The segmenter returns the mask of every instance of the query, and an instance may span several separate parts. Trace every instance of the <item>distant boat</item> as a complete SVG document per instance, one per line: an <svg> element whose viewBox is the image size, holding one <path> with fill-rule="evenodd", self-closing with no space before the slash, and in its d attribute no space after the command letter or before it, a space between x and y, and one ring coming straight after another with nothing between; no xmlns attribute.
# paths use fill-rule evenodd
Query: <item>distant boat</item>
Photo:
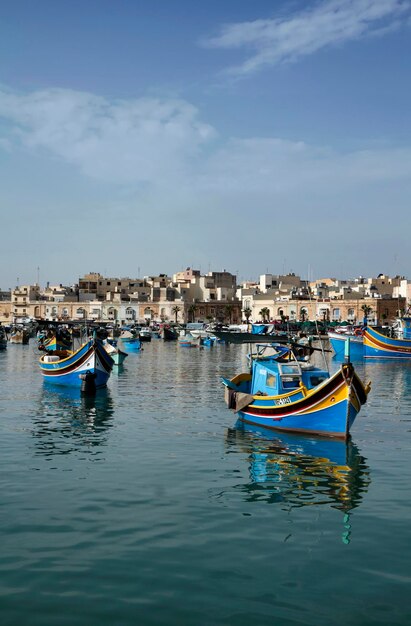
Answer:
<svg viewBox="0 0 411 626"><path fill-rule="evenodd" d="M44 333L40 334L38 338L39 345L39 349L52 352L53 351L59 351L70 350L72 343L72 337L68 331L58 329L54 332L50 333L50 336L44 335Z"/></svg>
<svg viewBox="0 0 411 626"><path fill-rule="evenodd" d="M119 339L123 344L127 344L127 346L129 346L133 344L140 346L140 339L138 335L134 332L127 330L125 330L120 333Z"/></svg>
<svg viewBox="0 0 411 626"><path fill-rule="evenodd" d="M175 341L177 340L179 335L177 330L176 329L171 327L172 326L165 325L162 329L162 336L164 341Z"/></svg>
<svg viewBox="0 0 411 626"><path fill-rule="evenodd" d="M210 347L214 346L216 339L215 337L205 336L207 337L201 337L200 340L200 345L207 347Z"/></svg>
<svg viewBox="0 0 411 626"><path fill-rule="evenodd" d="M59 355L45 354L39 359L39 364L45 381L57 384L78 387L89 387L90 389L104 387L107 383L114 363L113 360L106 351L101 341L97 339L91 339L74 352L66 351L65 355Z"/></svg>
<svg viewBox="0 0 411 626"><path fill-rule="evenodd" d="M344 357L346 349L346 343L349 339L350 345L350 353L351 359L355 360L363 358L364 354L364 340L362 331L356 333L356 331L352 332L342 332L328 331L328 338L336 357Z"/></svg>
<svg viewBox="0 0 411 626"><path fill-rule="evenodd" d="M277 354L267 356L261 355L250 356L251 372L239 374L230 380L223 378L222 381L226 389L225 397L227 405L238 413L239 419L243 422L277 430L321 435L347 439L353 423L370 390L370 384L364 386L351 363L344 363L336 373L330 376L328 372L305 362L298 361L290 348L277 346Z"/></svg>
<svg viewBox="0 0 411 626"><path fill-rule="evenodd" d="M179 336L178 343L181 347L187 347L189 348L194 347L198 347L200 339L195 339L191 333L186 333Z"/></svg>
<svg viewBox="0 0 411 626"><path fill-rule="evenodd" d="M139 337L140 341L147 342L151 342L152 336L152 332L150 328L147 327L143 328L145 327L139 329Z"/></svg>
<svg viewBox="0 0 411 626"><path fill-rule="evenodd" d="M213 330L212 332L218 339L227 343L234 343L238 344L249 343L261 343L263 340L268 342L285 343L289 342L289 334L284 332L271 331L265 334L244 331L228 330Z"/></svg>
<svg viewBox="0 0 411 626"><path fill-rule="evenodd" d="M381 333L372 327L367 327L364 334L364 354L365 358L378 358L401 359L411 359L411 317L402 318L403 325L403 338L389 337Z"/></svg>
<svg viewBox="0 0 411 626"><path fill-rule="evenodd" d="M10 340L9 338L10 343L21 344L29 344L30 332L26 328L18 326L14 326L11 330L10 335Z"/></svg>

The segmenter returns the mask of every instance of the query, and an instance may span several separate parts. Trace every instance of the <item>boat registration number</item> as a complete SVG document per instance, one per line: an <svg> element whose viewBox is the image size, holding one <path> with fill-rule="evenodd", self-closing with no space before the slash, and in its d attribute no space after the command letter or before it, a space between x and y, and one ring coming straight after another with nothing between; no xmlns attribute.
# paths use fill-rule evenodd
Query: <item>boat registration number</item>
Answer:
<svg viewBox="0 0 411 626"><path fill-rule="evenodd" d="M288 397L284 398L282 398L275 401L276 406L281 406L287 404L291 404L291 399Z"/></svg>

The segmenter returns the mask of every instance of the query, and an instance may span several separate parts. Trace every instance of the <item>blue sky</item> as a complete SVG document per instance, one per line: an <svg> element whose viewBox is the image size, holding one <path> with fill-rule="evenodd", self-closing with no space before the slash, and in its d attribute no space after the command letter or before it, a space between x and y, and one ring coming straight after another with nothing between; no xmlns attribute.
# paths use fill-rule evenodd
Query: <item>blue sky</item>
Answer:
<svg viewBox="0 0 411 626"><path fill-rule="evenodd" d="M197 2L186 0L20 1L3 6L0 18L0 213L2 238L0 288L35 282L40 267L40 281L72 283L84 272L97 271L111 275L133 276L176 271L188 267L234 271L244 280L266 272L294 271L305 277L375 275L381 272L411 276L408 248L411 180L411 92L410 69L411 0L250 1L236 0Z"/></svg>

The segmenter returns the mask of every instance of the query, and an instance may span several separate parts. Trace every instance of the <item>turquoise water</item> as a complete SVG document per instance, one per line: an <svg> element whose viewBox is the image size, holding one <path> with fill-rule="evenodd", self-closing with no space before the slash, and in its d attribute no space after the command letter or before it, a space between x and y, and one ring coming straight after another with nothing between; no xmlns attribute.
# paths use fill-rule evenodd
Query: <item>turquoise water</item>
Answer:
<svg viewBox="0 0 411 626"><path fill-rule="evenodd" d="M187 349L157 340L145 345L142 353L129 354L122 372L111 376L108 389L92 399L83 399L64 390L44 385L36 365L37 353L33 339L28 346L11 345L0 356L1 455L0 460L0 624L5 625L199 625L409 625L411 621L410 509L411 449L411 363L358 363L359 375L374 382L370 398L354 424L351 444L236 429L234 414L225 408L219 377L231 375L245 369L245 346L216 346L211 349Z"/></svg>

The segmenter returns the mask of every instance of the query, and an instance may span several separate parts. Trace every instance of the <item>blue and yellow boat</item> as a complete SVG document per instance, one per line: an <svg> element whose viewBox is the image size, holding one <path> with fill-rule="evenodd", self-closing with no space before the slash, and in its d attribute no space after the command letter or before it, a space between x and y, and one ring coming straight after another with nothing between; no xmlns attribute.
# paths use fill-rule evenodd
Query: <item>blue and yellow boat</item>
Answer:
<svg viewBox="0 0 411 626"><path fill-rule="evenodd" d="M41 343L39 343L39 349L52 352L55 351L59 351L70 350L72 342L70 335L61 335L57 333L51 337L43 339Z"/></svg>
<svg viewBox="0 0 411 626"><path fill-rule="evenodd" d="M411 359L411 317L402 318L403 334L403 338L389 337L383 334L371 327L367 327L364 334L364 354L365 358Z"/></svg>
<svg viewBox="0 0 411 626"><path fill-rule="evenodd" d="M226 388L225 396L228 407L237 412L240 420L246 423L282 431L306 433L347 439L355 419L362 406L366 401L371 385L364 386L351 362L343 363L336 373L330 376L328 372L305 362L297 361L291 348L278 347L278 352L270 356L257 356L251 360L251 373L241 373L230 380L221 379Z"/></svg>
<svg viewBox="0 0 411 626"><path fill-rule="evenodd" d="M85 380L91 381L92 387L97 389L106 385L110 375L114 362L103 346L102 342L98 339L93 338L80 347L76 352L66 351L57 354L45 354L39 359L39 364L45 381L55 384L71 386L82 388Z"/></svg>

